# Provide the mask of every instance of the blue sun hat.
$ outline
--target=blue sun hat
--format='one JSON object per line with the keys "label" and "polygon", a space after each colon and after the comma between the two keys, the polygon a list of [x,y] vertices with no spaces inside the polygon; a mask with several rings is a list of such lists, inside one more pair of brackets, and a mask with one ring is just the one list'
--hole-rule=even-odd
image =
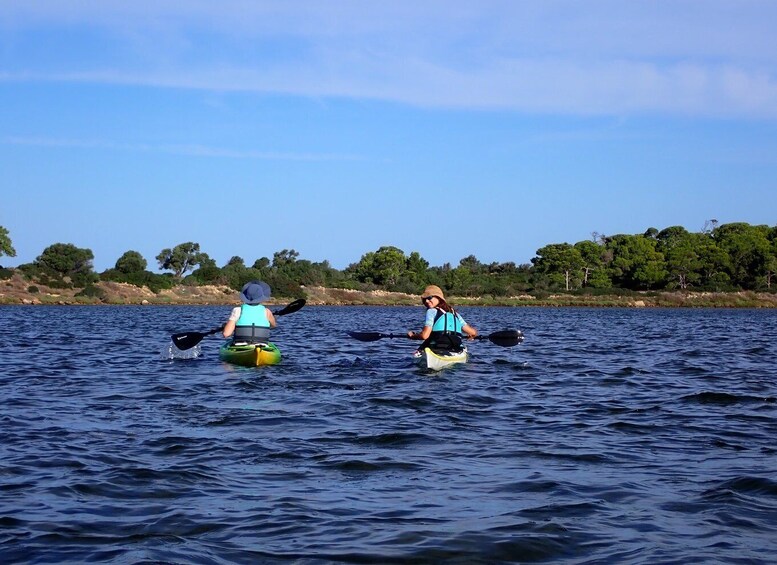
{"label": "blue sun hat", "polygon": [[241,300],[246,304],[253,305],[259,304],[267,300],[271,297],[271,290],[268,284],[258,280],[254,280],[245,284],[240,293]]}

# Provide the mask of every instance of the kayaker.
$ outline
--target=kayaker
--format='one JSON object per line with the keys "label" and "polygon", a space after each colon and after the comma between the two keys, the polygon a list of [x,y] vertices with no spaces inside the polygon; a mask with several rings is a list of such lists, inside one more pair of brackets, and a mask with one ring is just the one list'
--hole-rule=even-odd
{"label": "kayaker", "polygon": [[427,308],[424,326],[421,332],[410,331],[406,334],[412,339],[424,340],[417,350],[421,351],[426,347],[436,350],[458,351],[462,348],[462,335],[466,335],[471,339],[478,335],[477,330],[471,326],[446,302],[442,289],[435,285],[428,285],[421,296],[422,304]]}
{"label": "kayaker", "polygon": [[254,280],[245,284],[241,290],[240,297],[243,304],[233,309],[230,316],[223,329],[222,335],[226,338],[234,335],[233,339],[235,343],[244,342],[249,343],[266,342],[270,335],[270,328],[275,328],[277,324],[273,313],[260,303],[268,300],[271,295],[271,289],[265,282]]}

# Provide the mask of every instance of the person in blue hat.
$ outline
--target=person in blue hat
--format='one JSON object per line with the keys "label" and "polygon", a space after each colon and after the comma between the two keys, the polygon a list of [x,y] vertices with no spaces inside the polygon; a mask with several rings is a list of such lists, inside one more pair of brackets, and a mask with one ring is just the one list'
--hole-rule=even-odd
{"label": "person in blue hat", "polygon": [[244,285],[240,294],[243,304],[233,309],[230,316],[223,329],[223,335],[226,339],[232,335],[234,343],[254,343],[267,342],[270,335],[270,328],[275,328],[277,324],[273,313],[260,303],[267,301],[271,295],[271,289],[265,282],[254,280]]}

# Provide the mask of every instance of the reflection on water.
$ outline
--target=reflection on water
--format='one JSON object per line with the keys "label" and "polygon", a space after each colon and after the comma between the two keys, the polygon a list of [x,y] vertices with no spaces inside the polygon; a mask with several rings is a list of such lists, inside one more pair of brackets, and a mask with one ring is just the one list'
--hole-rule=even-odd
{"label": "reflection on water", "polygon": [[724,562],[770,563],[777,546],[773,532],[777,517],[777,387],[773,376],[777,312],[746,310],[558,309],[466,308],[465,318],[484,333],[509,328],[523,329],[527,340],[515,348],[501,348],[486,341],[470,344],[471,362],[432,376],[416,368],[410,356],[416,343],[400,339],[363,343],[346,337],[345,331],[401,332],[419,326],[421,307],[309,307],[281,319],[273,338],[284,354],[281,366],[236,368],[218,360],[219,337],[209,336],[191,350],[177,351],[169,340],[172,333],[211,327],[229,313],[222,307],[0,307],[0,562],[100,562],[122,563],[391,562],[717,563]]}

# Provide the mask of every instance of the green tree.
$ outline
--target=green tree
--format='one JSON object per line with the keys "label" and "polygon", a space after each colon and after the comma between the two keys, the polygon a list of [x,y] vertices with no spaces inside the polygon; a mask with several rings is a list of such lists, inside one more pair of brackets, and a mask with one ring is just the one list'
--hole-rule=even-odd
{"label": "green tree", "polygon": [[190,242],[178,244],[172,249],[167,248],[162,250],[156,258],[161,269],[173,271],[174,277],[179,280],[186,273],[191,270],[203,260],[203,253],[200,252],[200,247],[198,243]]}
{"label": "green tree", "polygon": [[273,268],[282,269],[292,264],[297,260],[299,253],[293,249],[284,249],[274,253],[273,258],[272,264]]}
{"label": "green tree", "polygon": [[486,270],[486,266],[481,263],[474,255],[469,255],[469,256],[462,258],[459,263],[459,267],[467,269],[471,274],[475,275],[483,272]]}
{"label": "green tree", "polygon": [[427,279],[429,266],[429,262],[422,257],[419,252],[413,250],[408,257],[406,263],[406,274],[412,284],[419,286],[423,285],[424,281]]}
{"label": "green tree", "polygon": [[339,280],[339,276],[336,270],[331,267],[327,261],[318,263],[307,260],[295,260],[291,262],[287,262],[281,267],[273,270],[277,275],[281,275],[285,277],[299,285],[312,286],[327,286],[335,281]]}
{"label": "green tree", "polygon": [[705,234],[693,234],[689,232],[682,226],[673,226],[662,230],[655,236],[658,241],[658,250],[663,254],[665,258],[668,275],[675,283],[680,289],[686,289],[701,279],[700,272],[702,265],[697,249],[701,249],[701,243],[710,237]]}
{"label": "green tree", "polygon": [[667,270],[670,277],[677,280],[677,285],[681,289],[686,289],[693,284],[699,281],[701,277],[698,271],[702,268],[702,263],[690,237],[688,239],[671,247],[665,254]]}
{"label": "green tree", "polygon": [[16,257],[16,251],[13,246],[9,234],[8,230],[2,226],[0,226],[0,256],[5,255],[11,257]]}
{"label": "green tree", "polygon": [[54,273],[61,278],[69,278],[73,285],[81,287],[97,282],[98,278],[92,267],[94,256],[91,249],[79,248],[72,244],[56,243],[46,248],[35,260],[34,264],[45,272]]}
{"label": "green tree", "polygon": [[237,290],[241,289],[244,284],[256,278],[260,278],[254,270],[246,268],[244,260],[238,256],[232,256],[225,266],[220,269],[219,276],[215,279],[218,283],[225,284],[231,288]]}
{"label": "green tree", "polygon": [[713,238],[710,232],[703,232],[695,239],[694,248],[701,264],[699,270],[701,277],[701,284],[707,288],[718,291],[728,287],[730,283],[730,277],[728,276],[729,264],[729,259],[728,255],[717,243]]}
{"label": "green tree", "polygon": [[145,271],[147,267],[147,262],[139,252],[133,250],[129,250],[122,255],[115,263],[115,269],[123,274],[137,273]]}
{"label": "green tree", "polygon": [[375,279],[377,283],[389,286],[396,285],[400,278],[404,276],[407,266],[407,258],[401,249],[391,246],[383,246],[375,253],[374,262],[374,267],[376,270],[377,278]]}
{"label": "green tree", "polygon": [[475,278],[472,273],[468,268],[459,265],[446,273],[445,281],[443,285],[451,294],[462,295],[471,295],[475,284]]}
{"label": "green tree", "polygon": [[617,286],[630,289],[651,288],[659,285],[665,281],[667,274],[663,255],[656,248],[658,240],[642,235],[625,235],[621,234],[607,238],[607,248],[612,254],[612,259],[608,265],[613,279]]}
{"label": "green tree", "polygon": [[766,265],[766,275],[765,280],[767,289],[771,289],[771,285],[777,272],[777,249],[775,249],[767,260]]}
{"label": "green tree", "polygon": [[569,291],[578,286],[581,282],[580,274],[585,263],[579,249],[567,243],[547,245],[537,250],[537,257],[533,258],[532,262],[539,273],[546,274],[554,284],[563,281],[565,290]]}
{"label": "green tree", "polygon": [[585,240],[574,244],[575,249],[579,252],[583,262],[581,269],[583,274],[582,286],[586,287],[601,288],[607,288],[613,285],[604,267],[604,259],[605,249],[603,245],[591,240]]}
{"label": "green tree", "polygon": [[407,258],[402,250],[393,246],[382,246],[375,252],[369,252],[362,256],[358,264],[349,267],[358,281],[379,285],[390,286],[395,285],[406,272],[407,264]]}
{"label": "green tree", "polygon": [[217,265],[216,261],[210,257],[207,253],[202,252],[199,257],[198,268],[192,272],[191,276],[200,284],[218,284],[222,283],[222,271]]}
{"label": "green tree", "polygon": [[728,273],[732,282],[741,288],[748,289],[755,289],[766,275],[767,267],[767,260],[770,254],[771,242],[769,241],[770,229],[766,225],[752,226],[744,222],[719,225],[713,232],[713,236],[719,247],[728,254]]}
{"label": "green tree", "polygon": [[487,266],[487,271],[483,276],[484,280],[482,284],[483,293],[495,296],[511,296],[528,292],[532,287],[532,279],[533,273],[531,264],[523,264],[518,266],[513,262],[493,262]]}
{"label": "green tree", "polygon": [[663,253],[665,253],[669,250],[678,245],[687,243],[691,234],[683,226],[673,226],[664,229],[657,233],[654,239],[657,239],[658,243],[657,249]]}
{"label": "green tree", "polygon": [[252,266],[252,268],[259,270],[264,270],[270,268],[271,264],[270,258],[263,257],[256,260]]}
{"label": "green tree", "polygon": [[769,236],[770,244],[769,253],[767,257],[765,268],[766,272],[766,276],[765,280],[767,289],[771,289],[771,285],[774,278],[777,273],[777,226],[776,226],[770,230]]}

